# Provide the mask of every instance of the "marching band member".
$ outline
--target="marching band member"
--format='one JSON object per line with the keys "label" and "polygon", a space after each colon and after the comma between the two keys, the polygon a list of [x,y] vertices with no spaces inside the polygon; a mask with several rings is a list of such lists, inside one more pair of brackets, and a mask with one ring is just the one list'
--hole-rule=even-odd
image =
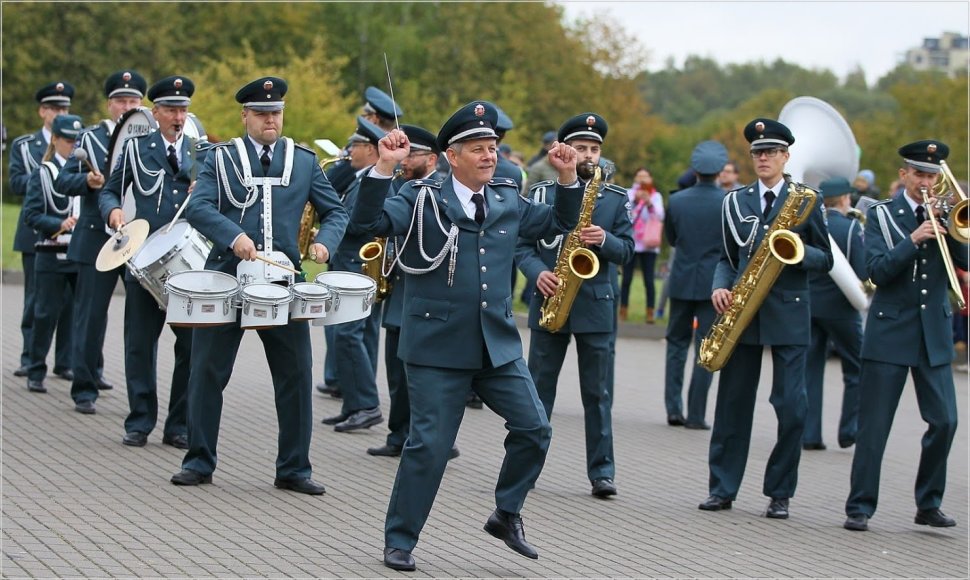
{"label": "marching band member", "polygon": [[[702,510],[715,511],[730,509],[739,489],[748,456],[755,403],[765,345],[770,347],[772,359],[772,388],[770,400],[778,418],[778,440],[769,458],[762,492],[771,499],[764,516],[774,519],[788,519],[789,500],[795,493],[806,409],[805,358],[810,338],[810,321],[808,275],[811,271],[826,272],[832,267],[832,256],[820,203],[816,203],[808,219],[791,229],[803,240],[804,258],[800,264],[784,267],[743,334],[732,356],[721,370],[709,456],[709,497],[697,507]],[[782,171],[789,157],[788,147],[796,140],[785,125],[770,119],[754,119],[744,129],[758,182],[726,194],[723,206],[723,250],[714,275],[712,301],[717,312],[722,314],[734,301],[733,288],[773,224],[778,220],[791,191]]]}
{"label": "marching band member", "polygon": [[[507,422],[506,455],[496,488],[496,508],[484,529],[527,558],[539,557],[526,540],[520,512],[526,496],[541,472],[552,431],[522,356],[520,339],[514,322],[510,284],[513,253],[518,236],[535,239],[566,232],[574,227],[581,196],[577,186],[575,149],[559,143],[549,155],[560,176],[555,206],[533,204],[521,197],[512,180],[492,180],[497,154],[495,108],[483,101],[473,101],[456,111],[437,134],[437,146],[446,152],[452,171],[451,180],[405,184],[396,196],[385,197],[395,167],[409,155],[409,141],[405,133],[396,129],[380,140],[380,161],[362,181],[353,219],[378,236],[405,235],[414,226],[418,231],[402,251],[399,263],[407,273],[399,355],[406,363],[411,407],[411,429],[403,450],[385,522],[384,565],[397,570],[415,570],[412,552],[429,514],[458,431],[469,391],[473,390]],[[423,211],[423,219],[414,224],[418,208]]]}
{"label": "marching band member", "polygon": [[[43,127],[35,133],[15,138],[11,144],[9,163],[10,189],[14,196],[26,197],[28,182],[32,173],[38,168],[51,140],[53,120],[59,115],[68,114],[75,89],[71,84],[59,80],[43,86],[36,92],[35,99],[38,103],[38,114],[43,120]],[[21,326],[23,342],[19,366],[13,374],[18,377],[28,377],[30,360],[29,350],[32,343],[32,330],[34,322],[35,302],[34,268],[35,258],[34,244],[39,240],[38,235],[25,223],[22,206],[14,238],[13,250],[21,253],[24,276],[24,302]],[[70,304],[61,297],[57,302],[63,306],[56,325],[65,330],[57,333],[54,373],[67,380],[72,380],[72,342],[70,338],[72,313]]]}
{"label": "marching band member", "polygon": [[43,382],[46,375],[46,359],[57,325],[59,335],[70,337],[72,316],[67,317],[68,324],[63,327],[58,319],[66,303],[71,315],[74,307],[74,293],[78,265],[67,259],[66,250],[71,231],[76,223],[79,206],[78,200],[60,194],[53,187],[54,181],[72,153],[77,136],[82,127],[81,118],[75,115],[57,115],[51,125],[51,139],[49,149],[42,159],[41,165],[31,173],[23,208],[23,217],[27,226],[39,232],[43,240],[50,240],[54,237],[63,244],[63,252],[37,252],[34,265],[35,285],[35,304],[34,321],[31,338],[27,388],[33,392],[47,392]]}
{"label": "marching band member", "polygon": [[[530,342],[528,366],[547,418],[551,421],[559,376],[569,343],[575,337],[578,360],[580,389],[585,419],[587,474],[595,497],[605,498],[616,494],[612,420],[612,387],[609,380],[614,361],[610,346],[616,329],[617,302],[612,282],[617,276],[617,266],[629,260],[633,252],[632,226],[626,190],[603,180],[596,192],[589,224],[580,223],[578,235],[583,247],[589,248],[599,259],[599,269],[595,276],[586,280],[560,280],[556,274],[557,261],[565,259],[562,253],[573,251],[566,242],[567,235],[537,241],[529,239],[520,240],[516,250],[516,261],[532,287],[537,288],[531,297],[529,313]],[[583,186],[591,180],[600,160],[602,144],[609,128],[605,119],[595,113],[583,113],[566,121],[558,131],[558,141],[570,145],[577,153],[577,172]],[[555,296],[560,284],[581,284],[571,309],[556,316],[568,316],[563,327],[554,333],[539,325],[544,298]],[[542,181],[532,186],[529,196],[535,203],[554,204],[554,182]]]}
{"label": "marching band member", "polygon": [[[868,209],[865,232],[867,271],[876,288],[869,311],[863,339],[859,421],[844,528],[864,532],[877,507],[882,458],[894,416],[908,373],[913,377],[920,414],[929,426],[923,438],[915,489],[916,507],[915,524],[937,527],[953,527],[957,523],[940,510],[946,482],[947,459],[957,426],[957,405],[951,365],[954,356],[951,325],[952,313],[947,294],[947,268],[933,230],[935,216],[927,216],[921,189],[926,188],[929,197],[950,147],[936,140],[922,140],[902,146],[898,151],[904,162],[898,172],[904,193]],[[955,267],[968,269],[968,247],[947,235],[946,228],[941,226]]]}
{"label": "marching band member", "polygon": [[139,107],[148,84],[139,73],[129,69],[116,72],[107,77],[104,86],[109,118],[81,134],[78,147],[86,152],[88,162],[97,170],[91,170],[74,155],[58,176],[54,189],[63,194],[81,197],[81,212],[74,230],[68,252],[68,258],[78,264],[75,317],[75,335],[73,357],[74,379],[72,383],[71,394],[77,413],[94,414],[99,390],[112,389],[111,385],[102,378],[103,350],[110,299],[119,279],[123,279],[125,268],[121,266],[109,272],[100,272],[94,267],[98,254],[110,237],[98,206],[98,196],[105,182],[105,175],[111,168],[107,167],[109,141],[117,123],[127,111]]}
{"label": "marching band member", "polygon": [[[197,144],[183,133],[195,85],[188,77],[172,76],[159,80],[149,88],[147,96],[153,103],[152,113],[159,129],[147,135],[129,139],[126,143],[118,166],[113,169],[99,197],[101,215],[111,228],[117,230],[126,223],[121,203],[125,194],[134,196],[135,217],[149,221],[149,234],[168,226],[182,205],[188,202],[193,166],[198,162],[190,152]],[[125,434],[121,442],[128,446],[143,447],[156,424],[158,413],[157,380],[157,353],[159,337],[165,325],[166,315],[150,292],[130,273],[125,274],[126,293],[124,334],[126,384],[130,411],[124,422]],[[181,449],[187,449],[186,398],[192,343],[192,328],[171,327],[175,336],[174,363],[168,411],[164,426],[162,443]]]}
{"label": "marching band member", "polygon": [[[713,377],[712,373],[696,363],[701,341],[708,332],[715,318],[715,311],[710,296],[714,273],[722,248],[720,221],[724,192],[715,181],[727,161],[727,152],[723,145],[714,141],[706,141],[697,145],[692,152],[690,166],[697,178],[697,184],[671,195],[664,222],[665,237],[678,256],[671,266],[669,275],[670,297],[669,317],[666,334],[665,387],[665,405],[669,425],[682,425],[688,429],[710,429],[705,420],[708,393]],[[682,396],[685,364],[689,347],[693,340],[695,350],[687,399],[687,414],[684,418]]]}
{"label": "marching band member", "polygon": [[[852,305],[829,274],[813,272],[809,281],[811,296],[811,342],[807,357],[806,370],[807,413],[802,445],[805,450],[824,450],[826,447],[822,440],[822,416],[823,382],[829,342],[834,343],[841,362],[844,388],[841,414],[838,432],[838,444],[843,449],[854,444],[858,422],[860,355],[863,334],[861,315]],[[821,182],[820,189],[824,203],[829,233],[847,260],[860,284],[867,278],[862,227],[857,221],[845,214],[851,206],[850,194],[853,186],[844,178],[834,178]]]}
{"label": "marching band member", "polygon": [[[306,202],[312,203],[322,220],[310,254],[317,263],[325,263],[343,235],[348,216],[320,168],[315,153],[282,136],[285,80],[274,77],[262,77],[244,86],[234,96],[242,106],[241,117],[247,135],[210,148],[185,214],[190,223],[214,244],[204,268],[234,275],[241,260],[254,260],[258,252],[280,250],[299,268],[298,229]],[[285,325],[259,330],[273,379],[279,432],[275,487],[316,496],[325,492],[325,487],[312,481],[309,454],[312,426],[311,344],[307,321],[292,321]],[[174,485],[197,485],[211,482],[218,458],[216,453],[223,400],[223,391],[228,384],[243,332],[238,323],[194,329],[192,363],[188,392],[189,448],[182,463],[182,470],[170,479]]]}

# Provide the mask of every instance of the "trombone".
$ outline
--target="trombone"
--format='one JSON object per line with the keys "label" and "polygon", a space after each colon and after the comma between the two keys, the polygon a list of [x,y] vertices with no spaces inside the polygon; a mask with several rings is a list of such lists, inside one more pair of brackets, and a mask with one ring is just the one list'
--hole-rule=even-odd
{"label": "trombone", "polygon": [[[926,219],[931,220],[932,229],[939,248],[946,272],[950,289],[953,292],[958,309],[963,310],[966,306],[959,281],[957,278],[955,268],[949,248],[944,234],[942,229],[938,223],[934,213],[934,203],[931,203],[926,187],[919,189],[923,199],[923,206],[927,216]],[[963,200],[965,209],[966,203],[966,198],[965,195]]]}
{"label": "trombone", "polygon": [[[954,239],[963,244],[967,244],[970,239],[970,216],[968,210],[968,197],[959,184],[945,161],[941,161],[941,178],[935,187],[933,192],[941,206],[940,210],[944,213],[949,233]],[[949,201],[951,194],[956,195],[958,201],[950,208]]]}

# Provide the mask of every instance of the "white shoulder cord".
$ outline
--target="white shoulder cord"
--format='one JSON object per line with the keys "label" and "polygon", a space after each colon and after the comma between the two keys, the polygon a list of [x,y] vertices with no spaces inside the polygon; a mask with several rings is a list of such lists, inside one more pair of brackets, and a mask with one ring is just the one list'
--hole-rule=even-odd
{"label": "white shoulder cord", "polygon": [[[125,153],[126,161],[123,165],[122,170],[122,183],[125,183],[125,172],[130,162],[138,171],[132,170],[132,179],[136,190],[142,195],[147,197],[158,193],[158,197],[156,213],[160,211],[164,182],[164,169],[155,170],[153,171],[146,168],[141,160],[140,153],[135,145],[135,139],[129,139],[125,145]],[[143,184],[140,179],[139,171],[144,173],[150,178],[156,178],[155,183],[147,189]],[[125,192],[120,192],[121,200],[123,206],[124,202]]]}
{"label": "white shoulder cord", "polygon": [[[426,253],[424,245],[423,219],[425,200],[431,192],[429,186],[423,186],[419,191],[415,203],[415,207],[410,226],[403,242],[399,246],[395,238],[395,261],[405,273],[415,275],[423,275],[435,270],[441,265],[449,251],[451,255],[449,264],[448,285],[452,286],[458,250],[457,240],[458,236],[458,226],[452,222],[450,229],[446,231],[441,220],[439,209],[434,194],[430,196],[433,212],[439,228],[447,238],[439,253],[433,258]],[[401,261],[401,255],[409,240],[414,229],[417,222],[418,247],[423,259],[431,263],[427,268],[413,268],[406,265]]]}
{"label": "white shoulder cord", "polygon": [[20,148],[21,152],[27,172],[29,173],[36,169],[39,165],[32,157],[29,152],[29,145],[30,139],[26,139],[20,143]]}
{"label": "white shoulder cord", "polygon": [[[724,221],[730,230],[734,241],[739,247],[748,247],[748,252],[749,258],[753,248],[753,241],[757,233],[757,229],[761,220],[756,216],[743,216],[738,204],[736,192],[732,192],[725,196],[722,206],[722,214],[724,218],[722,222],[722,235],[725,249],[727,250],[727,233],[725,230]],[[753,223],[752,228],[746,240],[742,240],[734,221],[730,215],[732,207],[739,221],[743,223]],[[727,255],[732,267],[737,267],[732,258],[730,252],[726,251]]]}
{"label": "white shoulder cord", "polygon": [[88,159],[99,172],[103,173],[104,169],[100,165],[99,161],[102,157],[95,152],[94,145],[96,145],[102,150],[104,154],[107,154],[107,150],[98,140],[93,138],[90,133],[85,133],[82,139],[81,147],[88,153]]}
{"label": "white shoulder cord", "polygon": [[[222,147],[217,147],[215,151],[216,157],[216,173],[218,190],[218,208],[221,212],[221,193],[225,193],[227,198],[233,206],[241,210],[240,223],[244,220],[245,210],[253,205],[258,197],[259,191],[256,185],[252,183],[251,169],[248,162],[248,155],[245,151],[241,138],[233,138],[232,141],[240,152],[240,163],[244,172],[240,175],[240,169],[230,154]],[[234,174],[238,182],[246,188],[247,192],[245,199],[240,201],[235,198],[229,183],[225,160],[227,156],[233,168]]]}
{"label": "white shoulder cord", "polygon": [[55,198],[59,198],[64,199],[66,196],[55,191],[54,186],[54,182],[57,178],[59,171],[55,164],[51,161],[47,161],[42,164],[47,171],[40,170],[40,177],[42,189],[45,197],[45,214],[47,213],[47,209],[50,208],[52,212],[58,215],[66,215],[71,211],[72,205],[70,198],[63,209],[59,208],[56,202]]}
{"label": "white shoulder cord", "polygon": [[846,251],[845,256],[848,260],[851,255],[852,247],[852,232],[857,224],[856,220],[851,220],[849,227],[848,233],[848,237],[846,243]]}
{"label": "white shoulder cord", "polygon": [[901,238],[905,238],[905,235],[891,218],[887,209],[884,205],[880,205],[875,207],[880,226],[881,231],[887,246],[891,251],[894,247],[894,245],[889,227],[890,223]]}
{"label": "white shoulder cord", "polygon": [[[548,243],[543,239],[539,239],[536,244],[542,249],[551,250],[555,249],[558,256],[563,238],[563,234],[558,234]],[[546,186],[538,186],[533,198],[536,203],[546,204]]]}

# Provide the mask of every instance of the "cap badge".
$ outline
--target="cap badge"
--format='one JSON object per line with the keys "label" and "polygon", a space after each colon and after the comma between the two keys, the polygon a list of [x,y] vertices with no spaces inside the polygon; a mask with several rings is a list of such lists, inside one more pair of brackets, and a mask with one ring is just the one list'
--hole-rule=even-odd
{"label": "cap badge", "polygon": [[178,78],[174,80],[173,84],[176,89],[180,89],[182,87],[183,83],[182,79]]}
{"label": "cap badge", "polygon": [[65,89],[64,84],[59,82],[60,83],[57,83],[55,89],[56,87],[57,92],[61,92]]}
{"label": "cap badge", "polygon": [[476,104],[475,108],[474,109],[474,115],[478,117],[481,117],[485,115],[485,109],[483,105],[481,104]]}
{"label": "cap badge", "polygon": [[592,127],[596,124],[596,120],[594,116],[591,115],[586,118],[586,123],[588,127]]}
{"label": "cap badge", "polygon": [[122,76],[122,79],[126,82],[131,80],[132,76],[130,72],[124,72]]}
{"label": "cap badge", "polygon": [[[759,121],[755,124],[755,130],[760,133],[762,133],[763,132],[765,128],[765,124],[763,122]],[[763,134],[761,137],[763,138]]]}
{"label": "cap badge", "polygon": [[927,151],[932,154],[936,152],[937,150],[937,145],[934,143],[932,143],[927,146]]}
{"label": "cap badge", "polygon": [[75,120],[73,123],[73,128],[75,129],[79,129],[81,128],[81,124],[80,122]]}
{"label": "cap badge", "polygon": [[263,89],[267,91],[271,90],[274,86],[272,81],[270,80],[266,80],[263,84]]}

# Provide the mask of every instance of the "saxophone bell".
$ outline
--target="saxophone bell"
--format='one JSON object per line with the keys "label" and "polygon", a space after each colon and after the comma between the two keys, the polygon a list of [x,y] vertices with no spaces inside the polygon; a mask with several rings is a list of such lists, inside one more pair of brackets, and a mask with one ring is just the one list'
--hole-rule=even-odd
{"label": "saxophone bell", "polygon": [[374,240],[363,245],[359,251],[359,257],[362,261],[362,273],[367,276],[373,279],[377,284],[375,299],[375,303],[381,301],[388,296],[391,290],[391,283],[383,273],[385,253],[387,242],[387,238],[375,238]]}

